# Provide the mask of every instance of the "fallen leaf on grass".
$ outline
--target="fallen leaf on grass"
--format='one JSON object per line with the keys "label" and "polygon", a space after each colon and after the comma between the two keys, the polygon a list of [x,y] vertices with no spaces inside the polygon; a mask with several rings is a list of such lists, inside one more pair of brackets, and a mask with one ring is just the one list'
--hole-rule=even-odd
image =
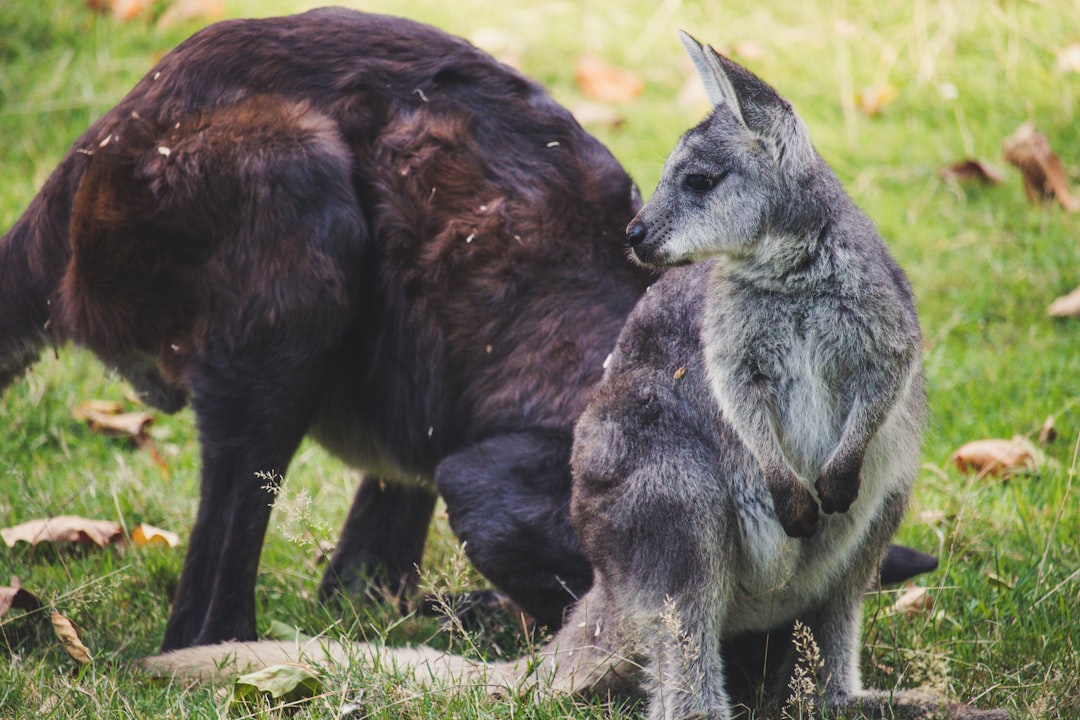
{"label": "fallen leaf on grass", "polygon": [[143,412],[134,412],[104,411],[97,409],[84,407],[85,403],[72,411],[74,417],[87,423],[93,431],[115,436],[129,437],[136,438],[141,435],[145,435],[148,428],[154,421],[154,417],[151,413]]}
{"label": "fallen leaf on grass", "polygon": [[524,54],[527,44],[518,36],[502,28],[490,27],[482,27],[469,34],[468,39],[475,45],[494,57],[500,62],[520,71],[524,70]]}
{"label": "fallen leaf on grass", "polygon": [[94,520],[72,515],[64,515],[51,518],[32,520],[13,527],[0,529],[0,534],[8,547],[13,547],[19,542],[26,542],[34,546],[43,542],[57,543],[62,542],[73,542],[102,547],[122,538],[122,530],[120,524],[110,521]]}
{"label": "fallen leaf on grass", "polygon": [[87,647],[83,644],[73,623],[67,617],[53,610],[50,617],[55,633],[65,651],[74,659],[81,664],[88,664],[93,660]]}
{"label": "fallen leaf on grass", "polygon": [[299,663],[289,663],[269,667],[238,677],[233,685],[230,707],[242,706],[267,700],[271,700],[278,704],[295,702],[313,697],[322,691],[322,682],[313,668]]}
{"label": "fallen leaf on grass", "polygon": [[978,159],[968,158],[940,169],[940,176],[945,180],[957,182],[967,182],[978,181],[990,186],[1003,182],[1004,178],[1002,171]]}
{"label": "fallen leaf on grass", "polygon": [[856,94],[856,104],[863,113],[872,117],[880,115],[899,95],[899,88],[887,84],[868,87]]}
{"label": "fallen leaf on grass", "polygon": [[1069,293],[1054,300],[1048,308],[1048,315],[1055,317],[1080,317],[1080,286]]}
{"label": "fallen leaf on grass", "polygon": [[1057,199],[1069,213],[1080,209],[1080,202],[1073,198],[1068,190],[1066,176],[1060,160],[1052,150],[1046,137],[1037,131],[1032,123],[1026,121],[1010,136],[1004,141],[1003,152],[1005,159],[1019,169],[1023,175],[1026,196],[1032,203]]}
{"label": "fallen leaf on grass", "polygon": [[583,94],[590,99],[608,103],[624,103],[634,99],[644,90],[644,82],[630,71],[615,67],[598,57],[590,55],[582,55],[578,61],[576,71],[576,80]]}
{"label": "fallen leaf on grass", "polygon": [[1044,446],[1053,442],[1057,436],[1057,432],[1055,426],[1055,420],[1052,415],[1047,417],[1040,429],[1038,440],[1039,444]]}
{"label": "fallen leaf on grass", "polygon": [[169,476],[168,465],[158,450],[148,431],[149,427],[154,421],[154,414],[147,412],[123,412],[123,407],[119,402],[102,400],[88,400],[75,407],[72,411],[73,417],[88,424],[92,431],[99,432],[110,436],[130,438],[139,448],[148,452],[167,480]]}
{"label": "fallen leaf on grass", "polygon": [[199,19],[212,20],[220,19],[224,14],[224,8],[221,0],[174,0],[162,14],[158,22],[158,27],[167,28]]}
{"label": "fallen leaf on grass", "polygon": [[945,511],[938,509],[931,509],[929,510],[924,510],[916,514],[915,518],[918,522],[926,524],[935,524],[940,522],[948,516]]}
{"label": "fallen leaf on grass", "polygon": [[1064,48],[1057,53],[1055,68],[1060,72],[1067,72],[1080,73],[1080,44],[1073,44]]}
{"label": "fallen leaf on grass", "polygon": [[593,101],[586,100],[575,104],[571,112],[581,126],[603,126],[615,128],[619,127],[625,123],[626,118],[619,110],[610,105]]}
{"label": "fallen leaf on grass", "polygon": [[155,527],[145,523],[140,523],[131,531],[131,540],[136,546],[141,547],[156,545],[171,548],[176,548],[180,546],[181,542],[179,536],[175,533]]}
{"label": "fallen leaf on grass", "polygon": [[765,58],[767,54],[764,45],[752,40],[741,40],[736,42],[731,46],[732,54],[745,60],[753,62],[761,60]]}
{"label": "fallen leaf on grass", "polygon": [[117,401],[96,399],[91,399],[83,402],[72,409],[71,413],[74,418],[81,422],[85,422],[89,420],[92,415],[96,416],[101,415],[115,415],[123,412],[123,404]]}
{"label": "fallen leaf on grass", "polygon": [[1021,438],[1011,440],[999,439],[985,439],[969,442],[957,449],[950,458],[961,472],[974,472],[981,476],[992,475],[1006,477],[1021,471],[1035,469],[1036,465],[1036,453],[1029,442]]}
{"label": "fallen leaf on grass", "polygon": [[933,604],[933,598],[925,587],[910,585],[895,602],[892,609],[892,613],[911,617],[931,611]]}
{"label": "fallen leaf on grass", "polygon": [[152,0],[111,0],[110,4],[113,17],[118,20],[125,21],[132,21],[149,10],[153,4]]}
{"label": "fallen leaf on grass", "polygon": [[17,577],[11,577],[11,586],[0,587],[0,618],[12,609],[19,609],[30,613],[41,608],[41,602],[37,596],[22,588]]}

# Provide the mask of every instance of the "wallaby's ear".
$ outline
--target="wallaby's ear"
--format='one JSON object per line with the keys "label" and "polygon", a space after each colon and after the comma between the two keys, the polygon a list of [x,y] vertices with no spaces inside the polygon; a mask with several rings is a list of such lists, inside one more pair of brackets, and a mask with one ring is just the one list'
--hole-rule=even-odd
{"label": "wallaby's ear", "polygon": [[707,95],[714,108],[725,104],[745,128],[746,125],[738,96],[715,51],[703,45],[686,32],[679,30],[679,36],[689,56],[705,87]]}
{"label": "wallaby's ear", "polygon": [[719,54],[712,48],[700,43],[687,33],[680,31],[680,38],[705,86],[709,98],[715,108],[723,105],[729,108],[743,127],[753,134],[768,141],[777,160],[798,164],[812,157],[812,148],[806,128],[789,103],[770,86],[751,72],[734,61]]}

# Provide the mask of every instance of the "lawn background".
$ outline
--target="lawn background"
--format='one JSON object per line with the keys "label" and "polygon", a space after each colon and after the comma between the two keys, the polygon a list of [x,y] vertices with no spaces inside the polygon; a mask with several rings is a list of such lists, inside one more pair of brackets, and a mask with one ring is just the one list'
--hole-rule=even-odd
{"label": "lawn background", "polygon": [[[626,121],[617,127],[591,126],[648,194],[674,141],[705,109],[685,87],[692,74],[674,33],[679,27],[734,54],[791,100],[854,199],[874,218],[915,287],[923,327],[931,412],[919,484],[899,541],[940,554],[943,568],[926,579],[935,607],[912,618],[888,615],[895,593],[868,601],[863,663],[866,684],[889,688],[928,685],[982,706],[1007,706],[1016,717],[1080,719],[1080,523],[1075,472],[1080,430],[1080,321],[1047,318],[1046,305],[1080,283],[1080,215],[1027,203],[1018,173],[1001,160],[1002,141],[1024,121],[1032,120],[1062,158],[1072,186],[1080,194],[1080,73],[1057,68],[1059,51],[1080,41],[1080,4],[1074,1],[906,2],[771,0],[744,3],[614,0],[586,2],[401,0],[353,4],[362,9],[406,15],[472,38],[495,52],[516,54],[525,70],[571,108],[582,99],[573,76],[579,56],[590,53],[640,76],[646,90],[618,109]],[[183,550],[117,548],[90,551],[0,546],[0,584],[12,576],[78,624],[95,661],[78,670],[55,641],[48,621],[9,612],[0,622],[0,717],[216,717],[222,701],[213,689],[147,682],[129,664],[159,644]],[[158,417],[152,432],[169,465],[167,479],[148,454],[93,433],[71,416],[71,408],[87,398],[123,399],[126,386],[85,353],[66,348],[46,356],[0,399],[0,526],[63,513],[190,531],[197,500],[198,454],[190,411]],[[124,23],[89,10],[81,0],[0,0],[0,228],[10,228],[75,138],[123,95],[156,59],[206,20],[165,28],[144,19]],[[309,632],[364,634],[462,647],[434,624],[359,605],[339,615],[316,604],[318,544],[333,541],[359,477],[309,442],[295,458],[264,550],[259,582],[260,629],[277,620]],[[363,693],[365,713],[387,718],[606,716],[607,710],[516,698],[494,703],[472,693],[418,694],[389,680],[344,673],[328,677],[327,694],[299,710],[296,717],[338,717],[342,705]],[[982,437],[1034,436],[1049,415],[1059,432],[1038,471],[1003,481],[965,478],[948,461],[957,445]],[[441,517],[433,528],[424,570],[433,586],[447,590],[478,586]],[[956,185],[940,178],[940,168],[970,155],[1004,169],[1005,181],[998,186]],[[525,647],[514,631],[489,631],[466,643],[493,656]],[[227,16],[279,14],[311,6],[278,0],[224,5]],[[897,95],[876,118],[859,111],[855,95],[869,88],[894,88]]]}

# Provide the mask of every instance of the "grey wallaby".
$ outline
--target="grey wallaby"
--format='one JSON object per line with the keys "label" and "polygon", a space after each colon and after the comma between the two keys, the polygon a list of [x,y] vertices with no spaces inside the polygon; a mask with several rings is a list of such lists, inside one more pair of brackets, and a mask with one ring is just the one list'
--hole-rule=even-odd
{"label": "grey wallaby", "polygon": [[[858,667],[862,596],[901,518],[918,465],[925,411],[920,330],[910,286],[869,219],[852,201],[812,144],[806,127],[787,101],[747,70],[683,33],[682,40],[715,106],[709,117],[682,137],[666,164],[656,191],[627,229],[634,259],[655,268],[695,263],[664,275],[637,305],[620,335],[610,366],[574,431],[572,518],[594,570],[594,587],[576,607],[556,641],[560,649],[576,646],[577,662],[561,659],[556,678],[583,672],[600,687],[634,668],[648,692],[650,718],[730,718],[733,710],[724,674],[723,644],[746,633],[766,632],[801,620],[818,644],[821,663],[810,663],[821,705],[887,712],[927,711],[927,701],[863,691]],[[979,713],[946,704],[933,711]],[[779,681],[786,688],[795,657]]]}
{"label": "grey wallaby", "polygon": [[[652,285],[625,324],[602,380],[575,429],[571,518],[594,571],[594,584],[538,659],[488,667],[490,683],[523,682],[574,694],[645,695],[650,719],[731,718],[734,710],[724,652],[747,635],[789,633],[796,619],[808,629],[819,649],[804,659],[820,706],[888,717],[1006,718],[1004,710],[985,711],[912,693],[863,690],[858,667],[862,597],[902,516],[917,469],[925,411],[919,325],[910,287],[867,216],[855,206],[811,142],[804,123],[777,92],[743,68],[683,34],[682,39],[709,92],[713,113],[682,138],[665,165],[657,190],[627,229],[634,259],[650,267],[676,266]],[[479,665],[409,650],[398,657],[407,666],[422,666],[415,676],[476,680]],[[768,690],[784,692],[800,657],[778,641],[782,659]],[[156,667],[190,670],[181,657],[162,656]],[[260,654],[232,647],[242,657]]]}

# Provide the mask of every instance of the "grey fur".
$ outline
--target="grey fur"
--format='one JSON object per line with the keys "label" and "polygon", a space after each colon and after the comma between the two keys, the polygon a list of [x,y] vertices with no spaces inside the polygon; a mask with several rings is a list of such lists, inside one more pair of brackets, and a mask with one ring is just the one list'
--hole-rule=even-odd
{"label": "grey fur", "polygon": [[[739,66],[685,35],[684,42],[715,104],[712,114],[682,138],[666,164],[656,191],[627,230],[636,260],[655,267],[701,262],[664,275],[637,306],[621,335],[605,377],[575,429],[573,519],[595,572],[595,586],[575,610],[555,644],[574,648],[575,662],[560,661],[557,677],[586,675],[595,684],[619,657],[644,668],[639,677],[648,687],[650,718],[731,717],[730,699],[725,686],[720,643],[741,633],[776,629],[800,617],[820,644],[824,667],[817,678],[825,706],[840,707],[865,699],[857,664],[862,593],[904,511],[918,465],[924,401],[920,332],[910,287],[868,218],[855,206],[811,143],[804,123],[773,89]],[[575,633],[588,632],[588,647]]]}

